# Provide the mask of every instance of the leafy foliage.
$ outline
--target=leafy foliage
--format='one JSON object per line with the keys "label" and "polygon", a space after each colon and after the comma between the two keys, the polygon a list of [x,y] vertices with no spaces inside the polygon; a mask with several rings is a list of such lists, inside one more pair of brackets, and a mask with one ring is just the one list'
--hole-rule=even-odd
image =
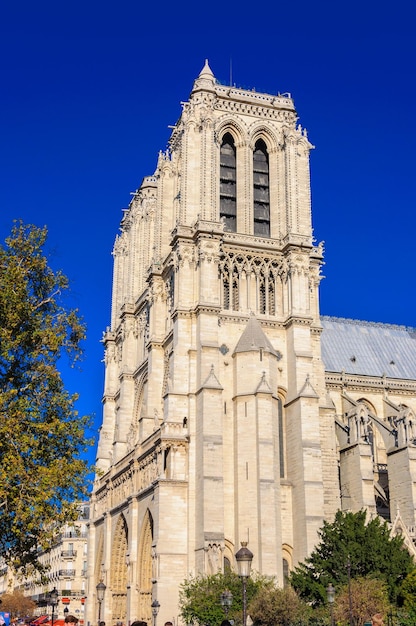
{"label": "leafy foliage", "polygon": [[36,607],[36,603],[26,596],[21,592],[16,590],[14,593],[6,593],[1,596],[1,610],[5,612],[9,612],[12,619],[17,617],[32,616],[34,608]]}
{"label": "leafy foliage", "polygon": [[283,589],[268,585],[259,589],[256,595],[249,604],[249,610],[250,616],[255,624],[261,624],[264,626],[288,626],[291,624],[296,624],[307,623],[311,615],[311,610],[309,606],[299,598],[295,591],[290,586]]}
{"label": "leafy foliage", "polygon": [[337,594],[334,610],[334,616],[337,624],[350,624],[350,596],[351,598],[351,615],[354,626],[362,626],[366,622],[370,622],[373,616],[380,614],[384,619],[388,614],[390,606],[388,599],[387,587],[386,583],[376,579],[359,577],[350,581],[350,591],[348,588],[348,584],[343,586]]}
{"label": "leafy foliage", "polygon": [[80,417],[75,409],[76,395],[71,395],[66,391],[58,368],[60,359],[66,354],[72,364],[81,356],[80,342],[85,338],[85,329],[76,310],[67,310],[61,300],[68,287],[68,279],[60,272],[53,272],[43,251],[47,236],[47,230],[17,222],[0,252],[0,556],[17,569],[31,564],[40,567],[37,557],[38,548],[47,549],[57,529],[64,523],[76,519],[78,506],[73,502],[86,496],[87,464],[79,456],[92,443],[85,440],[84,433],[90,422],[90,417]]}
{"label": "leafy foliage", "polygon": [[406,610],[403,608],[396,612],[391,612],[388,617],[388,626],[416,626],[416,610],[413,608]]}
{"label": "leafy foliage", "polygon": [[[180,587],[180,597],[179,604],[181,616],[186,624],[195,623],[203,625],[219,626],[226,616],[220,602],[221,593],[226,590],[232,591],[233,601],[228,614],[228,619],[238,623],[242,623],[242,584],[239,576],[231,571],[224,574],[220,573],[205,577],[201,576],[185,580]],[[273,582],[270,578],[253,575],[248,578],[246,588],[247,606],[250,607],[250,602],[262,587],[272,586]]]}
{"label": "leafy foliage", "polygon": [[397,599],[402,581],[415,567],[413,559],[403,546],[403,540],[400,536],[391,537],[386,523],[381,522],[379,518],[375,518],[366,523],[366,512],[363,510],[356,513],[338,511],[332,524],[325,522],[320,532],[320,541],[310,556],[291,573],[290,582],[300,595],[315,605],[326,603],[326,588],[330,582],[337,588],[347,584],[349,571],[351,579],[368,576],[383,581],[387,584],[389,600],[394,603]]}
{"label": "leafy foliage", "polygon": [[407,576],[403,582],[401,589],[401,593],[403,600],[403,605],[405,610],[412,612],[416,615],[416,569],[413,569]]}

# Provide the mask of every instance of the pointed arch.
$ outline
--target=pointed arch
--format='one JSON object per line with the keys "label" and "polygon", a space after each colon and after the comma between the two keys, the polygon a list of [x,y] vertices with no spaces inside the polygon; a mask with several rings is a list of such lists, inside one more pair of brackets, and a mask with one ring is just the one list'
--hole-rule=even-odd
{"label": "pointed arch", "polygon": [[133,424],[137,426],[138,422],[140,418],[143,414],[143,410],[146,410],[147,402],[147,390],[148,374],[147,370],[142,373],[140,377],[135,380],[135,396],[133,414]]}
{"label": "pointed arch", "polygon": [[288,578],[291,571],[293,567],[293,548],[288,544],[282,544],[282,557],[283,579],[283,585],[285,588],[288,584]]}
{"label": "pointed arch", "polygon": [[272,131],[271,127],[268,127],[261,123],[257,123],[249,129],[250,137],[249,141],[251,150],[254,150],[255,144],[260,139],[264,141],[266,145],[267,149],[269,153],[282,149],[282,140],[281,136]]}
{"label": "pointed arch", "polygon": [[218,145],[221,145],[223,138],[226,133],[230,133],[232,136],[236,145],[240,145],[240,144],[247,139],[247,130],[237,119],[227,117],[222,119],[216,128],[216,134]]}
{"label": "pointed arch", "polygon": [[127,615],[127,565],[128,543],[128,528],[126,520],[124,516],[120,515],[116,525],[112,547],[110,581],[110,586],[112,593],[112,612],[113,620],[125,623]]}
{"label": "pointed arch", "polygon": [[234,554],[235,547],[233,543],[226,538],[224,542],[223,561],[223,572],[225,573],[233,571],[235,559]]}
{"label": "pointed arch", "polygon": [[139,571],[138,588],[139,592],[138,609],[139,618],[151,624],[152,616],[151,608],[152,594],[152,556],[153,534],[153,519],[149,510],[147,510],[143,522],[140,536],[138,560],[139,566],[138,573]]}

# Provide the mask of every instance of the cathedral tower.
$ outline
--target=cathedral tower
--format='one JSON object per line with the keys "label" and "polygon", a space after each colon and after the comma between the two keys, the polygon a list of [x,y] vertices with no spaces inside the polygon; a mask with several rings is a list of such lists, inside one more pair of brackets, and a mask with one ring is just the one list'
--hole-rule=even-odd
{"label": "cathedral tower", "polygon": [[318,295],[323,247],[314,245],[311,220],[309,163],[310,141],[300,124],[290,94],[271,95],[220,85],[206,62],[171,134],[168,151],[160,154],[154,175],[144,178],[123,218],[115,244],[111,327],[105,332],[105,381],[103,419],[97,455],[98,473],[92,494],[89,563],[89,621],[94,621],[94,592],[100,579],[107,585],[102,612],[109,622],[143,619],[150,623],[152,599],[161,603],[160,621],[178,619],[178,586],[190,575],[215,573],[236,565],[234,555],[244,540],[254,555],[253,569],[276,577],[281,585],[288,570],[311,552],[324,518],[330,518],[339,506],[333,411],[326,403],[325,374],[320,351],[321,328]]}

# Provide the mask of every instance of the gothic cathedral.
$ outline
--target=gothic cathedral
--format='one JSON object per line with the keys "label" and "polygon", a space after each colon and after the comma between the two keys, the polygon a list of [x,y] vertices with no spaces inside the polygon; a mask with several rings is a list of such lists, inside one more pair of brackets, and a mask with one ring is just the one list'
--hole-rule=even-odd
{"label": "gothic cathedral", "polygon": [[276,578],[281,586],[288,571],[312,551],[323,520],[331,520],[337,509],[359,510],[364,507],[401,527],[412,547],[411,528],[415,525],[416,457],[414,416],[416,388],[415,334],[404,328],[319,316],[320,269],[323,262],[323,245],[315,245],[312,231],[309,164],[310,142],[298,119],[292,98],[287,94],[270,95],[219,84],[206,62],[172,132],[167,152],[160,153],[155,174],[144,178],[123,218],[115,244],[111,326],[104,335],[106,365],[103,416],[97,455],[97,474],[92,495],[88,561],[88,621],[96,622],[96,585],[102,580],[106,586],[101,615],[108,625],[142,619],[151,624],[151,601],[160,602],[159,620],[178,622],[178,588],[186,577],[236,568],[234,555],[244,541],[254,554],[253,569]]}

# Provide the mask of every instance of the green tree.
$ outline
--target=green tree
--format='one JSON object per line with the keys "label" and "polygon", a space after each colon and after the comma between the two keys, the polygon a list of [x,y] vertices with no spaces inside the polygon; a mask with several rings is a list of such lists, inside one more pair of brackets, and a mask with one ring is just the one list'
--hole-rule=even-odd
{"label": "green tree", "polygon": [[385,619],[388,614],[390,606],[388,599],[387,587],[386,583],[378,579],[361,577],[351,580],[349,588],[348,584],[339,589],[336,598],[334,609],[335,622],[338,624],[350,624],[350,596],[351,598],[351,615],[354,626],[362,626],[366,622],[370,622],[373,615],[380,614]]}
{"label": "green tree", "polygon": [[32,616],[33,611],[36,606],[35,602],[21,592],[16,590],[12,593],[6,593],[1,596],[1,610],[5,612],[9,612],[12,619],[19,617]]}
{"label": "green tree", "polygon": [[88,468],[86,461],[80,458],[92,442],[85,439],[85,429],[90,425],[90,418],[79,416],[75,408],[77,395],[71,395],[66,391],[58,368],[62,358],[67,355],[72,366],[82,353],[80,342],[85,338],[85,328],[76,310],[66,309],[63,297],[68,288],[68,280],[62,273],[51,270],[43,250],[47,237],[47,229],[16,222],[4,245],[0,247],[0,555],[10,565],[17,569],[32,565],[39,569],[38,549],[47,549],[57,531],[64,523],[76,519],[77,509],[75,501],[85,497],[87,493],[86,479]]}
{"label": "green tree", "polygon": [[255,624],[260,624],[264,626],[288,626],[291,624],[298,624],[307,623],[311,615],[311,609],[305,602],[301,600],[294,590],[290,586],[282,589],[275,586],[268,585],[259,589],[258,592],[251,601],[249,605],[249,614]]}
{"label": "green tree", "polygon": [[330,582],[337,588],[348,583],[348,575],[352,579],[368,576],[386,582],[390,602],[396,603],[402,581],[415,566],[412,558],[405,548],[401,536],[391,537],[387,523],[383,522],[377,517],[367,522],[365,510],[363,510],[356,513],[338,511],[333,523],[325,522],[319,533],[320,541],[310,556],[293,571],[289,581],[300,595],[315,605],[326,602],[326,588]]}
{"label": "green tree", "polygon": [[[228,619],[241,623],[242,619],[242,583],[238,575],[232,572],[226,572],[204,577],[200,576],[185,580],[180,587],[180,594],[179,605],[181,616],[185,623],[195,623],[203,625],[219,626],[225,618],[225,614],[220,602],[221,593],[226,590],[232,591],[233,601],[228,614]],[[273,585],[273,580],[267,577],[254,574],[247,579],[247,607],[261,588]]]}
{"label": "green tree", "polygon": [[416,614],[416,569],[413,569],[407,576],[403,582],[401,589],[401,593],[403,600],[403,606],[406,611],[411,611]]}

